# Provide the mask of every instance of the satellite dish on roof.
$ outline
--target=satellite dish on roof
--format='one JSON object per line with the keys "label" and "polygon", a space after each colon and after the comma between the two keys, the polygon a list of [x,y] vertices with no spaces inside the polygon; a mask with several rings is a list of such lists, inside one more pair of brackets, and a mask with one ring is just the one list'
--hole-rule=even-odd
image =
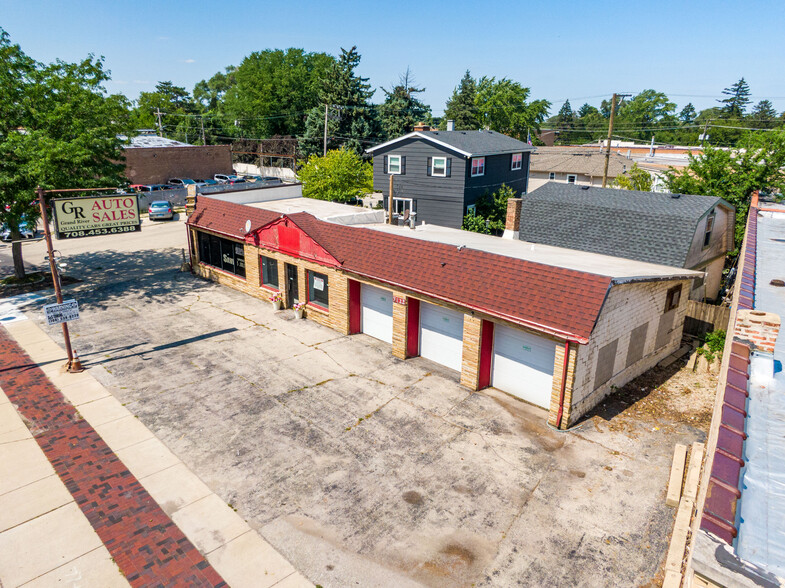
{"label": "satellite dish on roof", "polygon": [[251,227],[251,223],[250,219],[248,219],[245,224],[245,231],[246,233],[250,232]]}

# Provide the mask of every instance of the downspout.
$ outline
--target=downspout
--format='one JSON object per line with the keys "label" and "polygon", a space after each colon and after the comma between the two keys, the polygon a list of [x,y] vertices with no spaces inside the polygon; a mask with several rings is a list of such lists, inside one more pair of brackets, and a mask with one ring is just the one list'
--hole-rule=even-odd
{"label": "downspout", "polygon": [[570,341],[566,339],[564,349],[564,357],[562,373],[562,380],[560,390],[559,405],[556,422],[556,428],[559,429],[562,421],[564,405],[564,400],[566,389],[567,372],[569,355],[569,347]]}

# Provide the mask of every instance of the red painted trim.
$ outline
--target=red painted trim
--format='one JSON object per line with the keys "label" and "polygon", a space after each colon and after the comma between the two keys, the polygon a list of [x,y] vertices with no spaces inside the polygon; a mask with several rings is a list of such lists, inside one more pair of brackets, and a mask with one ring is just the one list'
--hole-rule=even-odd
{"label": "red painted trim", "polygon": [[560,428],[563,415],[565,391],[566,391],[566,384],[569,353],[569,341],[565,341],[564,348],[564,357],[562,373],[562,378],[560,390],[559,405],[556,423],[556,429]]}
{"label": "red painted trim", "polygon": [[480,354],[478,389],[482,389],[491,385],[491,374],[493,350],[494,332],[494,323],[486,320],[482,320],[481,331]]}
{"label": "red painted trim", "polygon": [[406,331],[407,333],[407,357],[415,357],[420,355],[419,345],[420,325],[420,300],[409,297],[407,301],[408,310]]}
{"label": "red painted trim", "polygon": [[[263,248],[283,253],[287,255],[309,261],[315,262],[328,267],[340,267],[340,263],[332,254],[305,231],[292,219],[285,215],[245,235],[245,242]],[[292,236],[292,231],[299,233],[298,244],[288,243]]]}
{"label": "red painted trim", "polygon": [[361,333],[361,284],[355,280],[349,279],[349,330],[350,334]]}

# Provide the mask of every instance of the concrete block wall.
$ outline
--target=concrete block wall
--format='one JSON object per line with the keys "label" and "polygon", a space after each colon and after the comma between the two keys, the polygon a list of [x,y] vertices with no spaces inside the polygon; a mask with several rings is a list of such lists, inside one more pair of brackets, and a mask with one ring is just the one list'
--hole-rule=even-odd
{"label": "concrete block wall", "polygon": [[[594,329],[589,343],[578,347],[574,384],[572,388],[569,426],[574,423],[609,394],[652,367],[680,346],[685,313],[692,280],[669,280],[658,282],[648,282],[614,285],[610,291]],[[665,345],[655,349],[660,317],[664,314],[668,289],[682,283],[682,289],[679,306],[673,310],[673,322]],[[599,350],[614,340],[618,340],[611,378],[606,382],[595,388],[594,381]],[[627,367],[626,359],[633,330],[646,322],[648,326],[641,359]]]}

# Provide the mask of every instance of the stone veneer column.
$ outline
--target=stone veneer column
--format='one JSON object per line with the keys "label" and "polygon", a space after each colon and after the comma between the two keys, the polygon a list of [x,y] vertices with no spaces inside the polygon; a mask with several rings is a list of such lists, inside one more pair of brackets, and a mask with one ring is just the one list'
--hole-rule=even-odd
{"label": "stone veneer column", "polygon": [[334,272],[329,275],[329,280],[328,284],[330,305],[329,314],[330,325],[336,330],[345,335],[349,334],[350,327],[349,312],[350,305],[349,294],[349,281],[347,277],[341,274]]}
{"label": "stone veneer column", "polygon": [[460,383],[473,391],[478,389],[479,383],[481,336],[482,319],[465,313],[463,327],[463,340],[462,365]]}
{"label": "stone veneer column", "polygon": [[407,359],[407,342],[408,306],[408,298],[404,293],[393,291],[393,333],[392,352],[394,357],[401,359]]}
{"label": "stone veneer column", "polygon": [[562,418],[559,429],[568,429],[571,411],[572,392],[575,380],[575,369],[577,361],[577,344],[570,342],[567,369],[567,373],[563,375],[564,359],[564,342],[559,342],[556,347],[556,352],[554,362],[554,373],[548,422],[551,426],[556,427],[561,389],[563,378],[566,378],[566,384],[564,394]]}

